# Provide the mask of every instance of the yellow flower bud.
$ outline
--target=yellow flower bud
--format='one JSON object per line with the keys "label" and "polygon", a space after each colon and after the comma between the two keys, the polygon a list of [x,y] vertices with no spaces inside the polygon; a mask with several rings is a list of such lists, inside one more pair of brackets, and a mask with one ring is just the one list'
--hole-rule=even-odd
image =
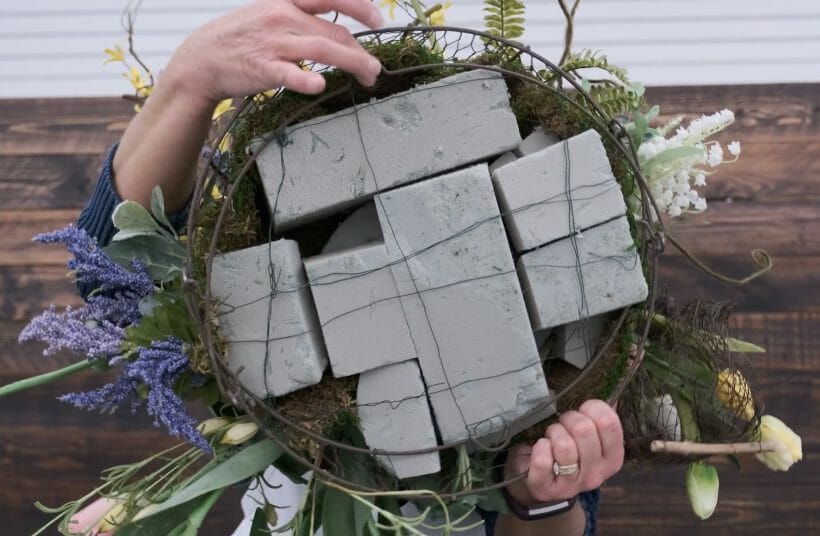
{"label": "yellow flower bud", "polygon": [[239,445],[253,438],[258,432],[259,428],[257,424],[252,422],[236,423],[228,429],[220,441],[221,444],[230,445]]}
{"label": "yellow flower bud", "polygon": [[98,526],[98,532],[108,532],[117,529],[127,519],[127,511],[124,503],[119,503],[109,510],[103,517]]}
{"label": "yellow flower bud", "polygon": [[686,474],[686,484],[687,494],[694,512],[700,519],[704,520],[710,517],[713,513],[717,505],[719,489],[719,481],[717,471],[715,467],[701,462],[694,462],[689,465]]}
{"label": "yellow flower bud", "polygon": [[198,425],[197,429],[202,435],[206,437],[212,434],[218,430],[227,426],[232,422],[225,418],[219,417],[215,417],[206,420],[202,422]]}
{"label": "yellow flower bud", "polygon": [[732,370],[727,368],[720,371],[716,381],[716,394],[719,400],[729,409],[735,412],[735,414],[749,420],[754,419],[754,400],[752,396],[751,390],[743,375],[738,370]]}
{"label": "yellow flower bud", "polygon": [[764,415],[761,419],[759,430],[759,440],[765,443],[769,442],[776,444],[776,450],[768,452],[763,452],[756,454],[757,459],[770,469],[786,471],[796,462],[802,460],[803,455],[801,438],[779,419],[770,415]]}

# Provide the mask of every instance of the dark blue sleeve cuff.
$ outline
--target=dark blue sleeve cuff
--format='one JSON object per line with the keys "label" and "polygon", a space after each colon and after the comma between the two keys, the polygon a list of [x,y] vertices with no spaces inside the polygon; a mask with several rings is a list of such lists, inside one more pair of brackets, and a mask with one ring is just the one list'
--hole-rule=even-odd
{"label": "dark blue sleeve cuff", "polygon": [[111,217],[116,206],[122,201],[116,191],[113,184],[113,159],[119,144],[115,144],[109,152],[103,164],[100,176],[91,197],[79,217],[77,225],[95,239],[100,247],[106,246],[117,231],[113,224]]}

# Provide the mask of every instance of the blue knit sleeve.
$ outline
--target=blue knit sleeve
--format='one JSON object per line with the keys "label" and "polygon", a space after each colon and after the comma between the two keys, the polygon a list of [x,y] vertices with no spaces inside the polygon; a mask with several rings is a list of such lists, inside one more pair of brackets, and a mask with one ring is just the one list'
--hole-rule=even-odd
{"label": "blue knit sleeve", "polygon": [[[114,210],[122,201],[114,186],[113,159],[119,144],[115,144],[109,152],[102,166],[101,173],[91,197],[82,211],[78,219],[77,226],[96,239],[99,246],[104,247],[109,244],[117,230],[112,221],[112,217]],[[182,229],[187,221],[191,200],[189,199],[184,209],[169,215],[169,221],[178,231]],[[78,283],[81,295],[85,298],[94,290],[90,285],[83,283]]]}
{"label": "blue knit sleeve", "polygon": [[[577,499],[585,513],[586,521],[584,536],[595,536],[597,531],[597,514],[598,504],[600,497],[600,489],[590,491],[579,494]],[[479,512],[484,519],[486,536],[494,536],[496,521],[497,523],[498,512],[487,512],[479,510]]]}
{"label": "blue knit sleeve", "polygon": [[113,169],[112,162],[117,149],[116,143],[109,152],[103,164],[100,176],[91,197],[79,217],[77,225],[97,240],[98,244],[102,247],[108,244],[113,236],[117,231],[112,222],[111,217],[114,209],[121,201],[113,185]]}
{"label": "blue knit sleeve", "polygon": [[[113,159],[119,144],[115,144],[109,152],[103,164],[100,176],[91,197],[79,217],[77,225],[97,240],[98,246],[103,247],[107,246],[117,231],[112,221],[112,215],[114,210],[122,201],[114,186]],[[178,232],[185,226],[189,212],[191,200],[189,199],[184,209],[169,215],[169,221]]]}

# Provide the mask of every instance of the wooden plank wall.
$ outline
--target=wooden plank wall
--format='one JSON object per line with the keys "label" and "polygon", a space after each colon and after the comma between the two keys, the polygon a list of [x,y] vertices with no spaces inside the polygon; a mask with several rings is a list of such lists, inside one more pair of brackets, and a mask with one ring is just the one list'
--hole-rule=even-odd
{"label": "wooden plank wall", "polygon": [[[721,467],[721,498],[718,513],[708,522],[699,522],[690,514],[680,467],[655,472],[628,468],[605,487],[599,522],[604,534],[800,534],[820,531],[820,487],[820,422],[816,409],[820,396],[820,107],[820,84],[722,87],[650,89],[648,99],[660,105],[664,115],[694,115],[727,107],[735,110],[738,122],[722,140],[741,139],[744,153],[737,164],[722,167],[708,188],[709,211],[672,226],[675,235],[711,266],[739,277],[750,268],[750,250],[764,247],[775,257],[775,271],[739,291],[706,277],[671,249],[662,259],[662,284],[681,299],[700,297],[737,301],[737,335],[768,347],[768,355],[754,358],[754,384],[768,411],[785,419],[803,438],[805,461],[788,473],[773,473],[750,461],[740,472],[729,466]],[[133,113],[130,105],[114,98],[0,100],[0,384],[67,364],[68,356],[43,357],[38,347],[17,345],[16,338],[27,319],[50,305],[78,303],[75,291],[65,277],[65,255],[60,249],[31,245],[30,236],[74,221],[88,194],[104,153],[123,130]],[[144,417],[125,414],[105,418],[77,411],[53,399],[57,393],[93,388],[101,378],[81,377],[0,400],[0,512],[5,512],[3,534],[27,534],[47,519],[32,507],[34,499],[56,506],[92,488],[100,469],[134,460],[170,441]],[[222,502],[204,534],[228,534],[238,519],[238,491]]]}

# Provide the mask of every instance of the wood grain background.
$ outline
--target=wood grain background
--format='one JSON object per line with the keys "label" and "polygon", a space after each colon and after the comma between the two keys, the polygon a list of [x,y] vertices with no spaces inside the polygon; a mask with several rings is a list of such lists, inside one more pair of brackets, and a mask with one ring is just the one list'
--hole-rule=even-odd
{"label": "wood grain background", "polygon": [[[805,460],[787,473],[772,473],[751,460],[739,471],[730,465],[721,468],[720,506],[712,519],[700,523],[690,512],[684,489],[682,467],[655,471],[628,467],[604,488],[599,524],[603,534],[820,534],[820,421],[817,410],[820,393],[820,84],[725,87],[656,88],[648,91],[648,101],[659,104],[664,114],[690,116],[727,107],[736,112],[737,122],[722,140],[741,139],[744,151],[738,163],[722,167],[707,189],[710,206],[706,214],[675,223],[671,231],[711,266],[739,277],[751,270],[750,250],[764,247],[775,259],[775,271],[739,290],[706,277],[672,249],[662,259],[662,285],[681,299],[700,297],[736,301],[736,335],[768,347],[767,355],[752,358],[755,368],[750,379],[767,412],[780,416],[803,437]],[[74,288],[65,278],[65,253],[57,247],[34,246],[29,240],[34,234],[60,227],[76,218],[96,178],[103,155],[120,134],[134,112],[129,104],[113,98],[0,100],[0,384],[69,364],[70,356],[42,357],[40,347],[18,345],[15,339],[27,320],[51,304],[79,303]],[[83,376],[0,400],[0,512],[5,513],[2,534],[27,535],[47,519],[32,506],[36,499],[53,506],[79,496],[93,486],[102,468],[138,459],[170,441],[145,418],[125,413],[105,418],[75,410],[54,400],[57,394],[96,387],[104,378]],[[202,534],[228,535],[239,519],[238,489],[220,502]]]}

